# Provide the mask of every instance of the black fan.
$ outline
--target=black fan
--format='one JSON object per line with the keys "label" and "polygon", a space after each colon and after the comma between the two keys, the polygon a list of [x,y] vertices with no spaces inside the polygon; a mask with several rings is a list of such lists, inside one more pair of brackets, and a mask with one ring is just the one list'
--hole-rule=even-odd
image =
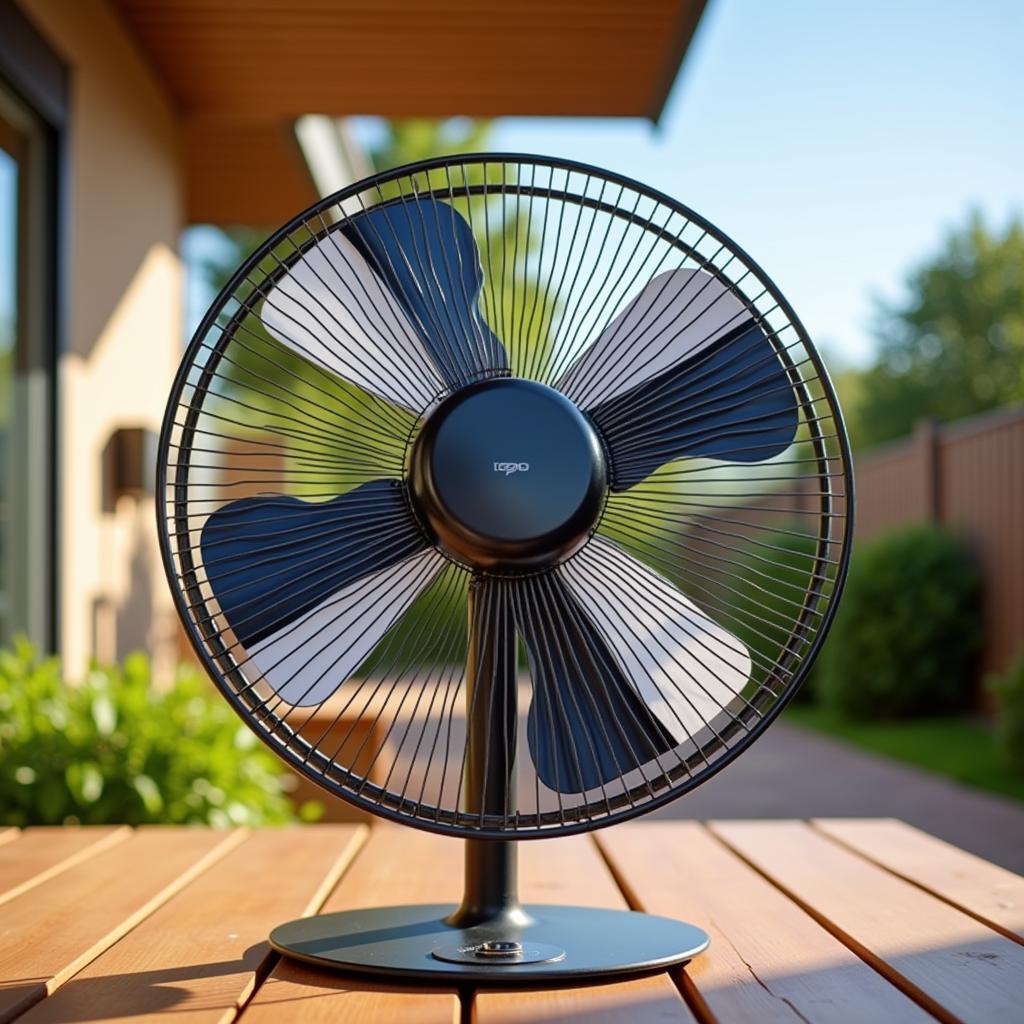
{"label": "black fan", "polygon": [[223,693],[251,728],[288,763],[328,791],[380,816],[467,839],[466,895],[462,907],[395,907],[295,921],[273,932],[275,947],[301,959],[404,976],[523,980],[618,972],[685,961],[705,947],[707,935],[690,925],[638,913],[518,905],[514,840],[587,831],[650,811],[707,780],[761,734],[801,683],[827,630],[845,573],[852,525],[849,452],[835,397],[820,360],[790,307],[756,264],[715,228],[678,203],[634,182],[586,166],[532,157],[481,155],[432,161],[378,175],[316,204],[266,241],[227,284],[191,342],[173,388],[160,443],[158,518],[167,573],[194,649]]}

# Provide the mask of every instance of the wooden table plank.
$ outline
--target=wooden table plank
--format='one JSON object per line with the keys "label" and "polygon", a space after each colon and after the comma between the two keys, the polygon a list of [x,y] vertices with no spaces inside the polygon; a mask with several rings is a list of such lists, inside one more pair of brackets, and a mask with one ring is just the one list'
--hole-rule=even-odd
{"label": "wooden table plank", "polygon": [[[474,1024],[524,1024],[546,1020],[598,1020],[605,1024],[644,1024],[648,1022],[684,1022],[694,1024],[696,1019],[667,972],[640,979],[593,986],[542,990],[477,991],[474,999],[472,1018]],[[520,896],[525,901],[627,909],[628,904],[591,837],[579,836],[554,840],[531,841],[520,845]]]}
{"label": "wooden table plank", "polygon": [[661,1024],[695,1024],[696,1019],[667,974],[659,974],[629,981],[576,988],[498,992],[478,991],[474,1002],[473,1023],[500,1021],[504,1024],[537,1024],[542,1021],[581,1022],[593,1021],[602,1024],[645,1024],[652,1021]]}
{"label": "wooden table plank", "polygon": [[315,912],[365,838],[366,826],[330,825],[269,830],[254,834],[199,876],[56,992],[21,1018],[27,1024],[48,1024],[87,1019],[93,1022],[217,1022],[230,1020],[266,974],[272,953],[265,939],[271,928],[282,920]]}
{"label": "wooden table plank", "polygon": [[702,826],[692,822],[661,822],[619,826],[596,835],[632,905],[654,913],[690,921],[707,930],[712,938],[709,950],[694,960],[685,973],[688,995],[710,1015],[733,1024],[797,1024],[802,1021],[859,1024],[870,1021],[926,1022],[934,1019],[878,974],[799,907],[723,845]]}
{"label": "wooden table plank", "polygon": [[462,842],[406,827],[384,824],[373,827],[369,841],[323,906],[324,913],[339,910],[411,903],[459,902],[462,888]]}
{"label": "wooden table plank", "polygon": [[[403,1022],[410,1024],[458,1024],[461,1014],[459,999],[454,989],[419,988],[366,984],[333,972],[319,970],[284,958],[279,962],[243,1012],[240,1024],[274,1024],[286,1020],[291,1024]],[[391,904],[457,901],[461,890],[461,843],[408,828],[381,825],[372,828],[371,836],[322,908],[323,912]]]}
{"label": "wooden table plank", "polygon": [[812,822],[815,827],[884,867],[969,913],[1017,941],[1024,941],[1024,877],[987,861],[895,819],[817,819]]}
{"label": "wooden table plank", "polygon": [[[128,838],[132,831],[126,827],[92,827],[53,826],[26,829],[17,841],[0,847],[0,904],[8,901],[109,847]],[[19,832],[12,830],[17,837]]]}
{"label": "wooden table plank", "polygon": [[277,1024],[299,1022],[303,1024],[376,1024],[459,1024],[461,1017],[459,998],[456,992],[430,988],[414,989],[366,983],[343,975],[319,971],[283,960],[260,988],[240,1020],[246,1024]]}
{"label": "wooden table plank", "polygon": [[[896,822],[822,821],[812,828],[801,823],[715,823],[716,836],[691,822],[641,823],[598,834],[598,840],[632,904],[699,923],[712,933],[712,949],[690,966],[684,986],[697,1018],[666,974],[608,985],[538,991],[479,992],[471,1008],[476,1024],[565,1019],[612,1021],[719,1021],[723,1024],[922,1020],[922,1013],[896,986],[946,1021],[1018,1021],[1024,998],[1024,947],[985,926],[1019,923],[1017,877]],[[6,842],[0,830],[0,894],[17,887],[0,911],[0,990],[0,1022],[28,1008],[26,1024],[76,1020],[137,1022],[171,1017],[228,1024],[253,988],[257,989],[239,1024],[348,1021],[459,1024],[461,1007],[454,991],[390,988],[300,966],[269,954],[263,940],[269,926],[318,905],[344,866],[344,825],[230,835],[191,829],[144,829],[128,835],[77,829],[53,830],[56,846],[15,830]],[[461,893],[462,843],[406,829],[379,825],[324,904],[324,910],[405,902],[456,901]],[[521,895],[529,901],[624,907],[623,893],[590,837],[521,844]]]}
{"label": "wooden table plank", "polygon": [[127,839],[5,904],[0,915],[0,980],[0,1023],[9,1020],[59,987],[198,874],[244,839],[245,833],[182,828],[156,827],[139,830]]}
{"label": "wooden table plank", "polygon": [[855,854],[805,824],[793,822],[732,822],[712,822],[714,832],[868,961],[943,1021],[958,1019],[969,1024],[1020,1023],[1024,988],[1024,948],[960,911]]}

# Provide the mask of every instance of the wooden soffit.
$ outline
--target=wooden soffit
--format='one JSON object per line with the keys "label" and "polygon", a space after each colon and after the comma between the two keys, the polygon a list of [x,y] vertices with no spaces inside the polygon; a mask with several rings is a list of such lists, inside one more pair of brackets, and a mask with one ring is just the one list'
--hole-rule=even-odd
{"label": "wooden soffit", "polygon": [[[583,116],[659,118],[705,4],[705,0],[511,0],[502,4],[472,0],[113,0],[130,32],[184,118],[188,138],[209,143],[217,131],[232,132],[231,138],[189,158],[192,170],[189,217],[206,216],[216,189],[196,179],[237,167],[249,147],[246,136],[267,145],[268,125],[280,131],[303,113],[397,117],[498,116]],[[261,152],[274,166],[293,167],[298,158],[290,133],[281,131],[278,153]],[[297,208],[291,196],[281,196],[291,211]],[[263,205],[269,209],[281,204],[267,196]]]}

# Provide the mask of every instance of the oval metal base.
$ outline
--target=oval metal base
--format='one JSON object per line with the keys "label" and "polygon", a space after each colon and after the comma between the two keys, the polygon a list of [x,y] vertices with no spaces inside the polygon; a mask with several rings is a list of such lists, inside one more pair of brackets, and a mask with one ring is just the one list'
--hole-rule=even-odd
{"label": "oval metal base", "polygon": [[[288,922],[274,929],[269,939],[273,947],[283,954],[324,967],[410,980],[458,979],[478,983],[556,983],[578,977],[595,978],[648,971],[684,963],[708,947],[708,934],[693,925],[639,912],[550,905],[528,905],[524,908],[533,922],[510,934],[498,934],[486,924],[463,930],[446,924],[444,920],[452,911],[451,905],[436,904],[375,908],[327,914]],[[434,955],[456,949],[466,951],[491,940],[515,940],[528,949],[547,947],[566,951],[562,959],[530,962],[471,956],[457,963]]]}

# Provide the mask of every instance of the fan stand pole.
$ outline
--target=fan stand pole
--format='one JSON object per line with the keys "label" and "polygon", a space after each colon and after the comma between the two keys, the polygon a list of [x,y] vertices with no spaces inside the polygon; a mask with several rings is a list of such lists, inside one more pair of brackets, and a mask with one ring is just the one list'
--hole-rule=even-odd
{"label": "fan stand pole", "polygon": [[[504,588],[492,588],[485,594],[486,585],[480,577],[474,577],[469,586],[469,607],[466,704],[467,710],[467,753],[464,783],[465,805],[468,812],[505,817],[516,804],[516,760],[518,712],[517,687],[517,651],[515,625]],[[517,843],[511,841],[466,839],[464,893],[460,906],[445,922],[459,929],[487,925],[497,933],[508,932],[511,938],[532,920],[519,903],[517,880]]]}

